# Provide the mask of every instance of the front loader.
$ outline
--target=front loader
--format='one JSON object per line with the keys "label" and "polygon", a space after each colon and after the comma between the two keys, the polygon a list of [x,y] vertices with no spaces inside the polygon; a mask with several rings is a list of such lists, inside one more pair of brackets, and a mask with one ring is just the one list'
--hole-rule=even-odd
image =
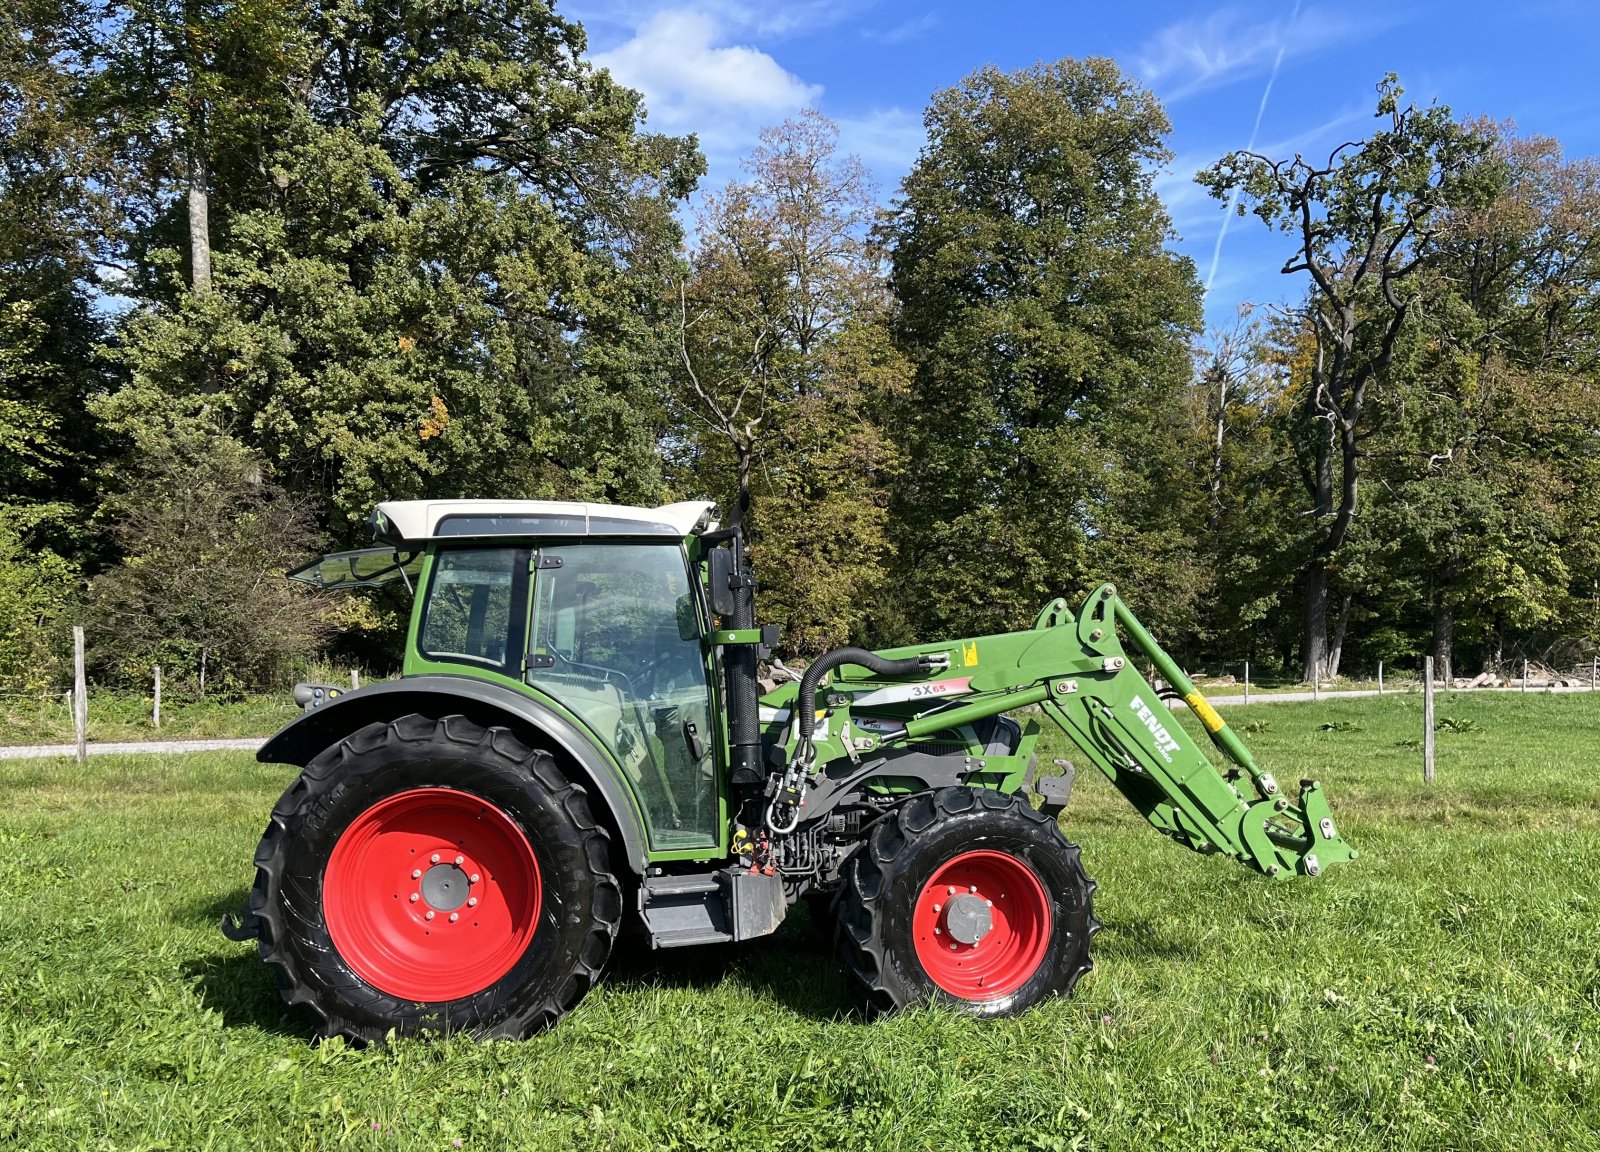
{"label": "front loader", "polygon": [[[291,575],[328,589],[401,583],[414,594],[402,677],[351,692],[313,684],[296,689],[306,713],[267,743],[259,758],[303,769],[275,807],[256,855],[256,881],[243,918],[222,925],[233,939],[255,938],[289,1002],[309,1006],[326,1032],[364,1041],[428,1029],[522,1036],[558,1021],[600,977],[618,932],[632,928],[663,949],[768,936],[798,901],[827,923],[846,966],[877,1009],[934,999],[979,1015],[1005,1015],[1071,989],[1090,966],[1093,885],[1060,828],[1076,767],[1063,759],[1041,772],[1035,752],[1041,720],[1052,722],[1156,829],[1195,851],[1227,856],[1269,877],[1311,876],[1353,857],[1313,780],[1291,801],[1107,584],[1092,593],[1075,616],[1063,599],[1047,605],[1030,630],[880,651],[838,648],[764,694],[756,672],[778,629],[760,625],[740,528],[718,528],[705,502],[650,509],[535,501],[412,501],[379,505],[372,519],[378,547],[324,557]],[[1220,771],[1172,717],[1163,692],[1179,695],[1202,723],[1226,767]],[[1167,687],[1159,693],[1135,668],[1141,658]]]}

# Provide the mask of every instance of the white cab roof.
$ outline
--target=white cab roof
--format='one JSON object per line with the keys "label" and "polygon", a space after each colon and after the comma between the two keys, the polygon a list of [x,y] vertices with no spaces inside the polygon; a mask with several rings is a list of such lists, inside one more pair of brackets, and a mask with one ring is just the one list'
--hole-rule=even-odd
{"label": "white cab roof", "polygon": [[652,509],[581,502],[522,500],[422,500],[381,502],[374,511],[373,526],[378,538],[392,543],[443,538],[515,535],[522,536],[608,536],[653,535],[683,537],[714,526],[709,516],[715,504],[708,501],[679,502]]}

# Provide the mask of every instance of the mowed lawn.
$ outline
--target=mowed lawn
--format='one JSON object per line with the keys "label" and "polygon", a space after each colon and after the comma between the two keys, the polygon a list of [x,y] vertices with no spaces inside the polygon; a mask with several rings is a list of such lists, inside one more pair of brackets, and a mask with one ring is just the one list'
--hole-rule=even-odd
{"label": "mowed lawn", "polygon": [[257,835],[289,772],[238,754],[0,763],[0,1145],[8,1148],[759,1149],[1576,1149],[1600,1146],[1600,700],[1583,695],[1444,696],[1437,711],[1473,730],[1440,732],[1437,784],[1420,784],[1421,697],[1256,706],[1227,712],[1263,760],[1284,783],[1320,778],[1360,859],[1315,881],[1271,882],[1224,860],[1197,857],[1156,836],[1100,778],[1082,780],[1065,823],[1099,882],[1097,966],[1076,995],[1014,1019],[983,1023],[935,1009],[869,1022],[799,909],[776,939],[739,948],[653,956],[634,947],[620,953],[607,981],[554,1031],[521,1044],[419,1039],[366,1050],[311,1042],[308,1017],[284,1008],[253,947],[226,942],[214,924],[245,897]]}

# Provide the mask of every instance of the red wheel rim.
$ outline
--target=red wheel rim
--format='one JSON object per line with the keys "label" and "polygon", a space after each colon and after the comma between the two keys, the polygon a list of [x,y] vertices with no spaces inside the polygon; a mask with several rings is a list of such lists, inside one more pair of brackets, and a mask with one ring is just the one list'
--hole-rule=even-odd
{"label": "red wheel rim", "polygon": [[913,913],[913,935],[917,958],[933,983],[951,995],[967,1001],[989,1001],[1013,994],[1040,968],[1051,936],[1051,906],[1039,877],[1024,861],[1004,853],[984,850],[962,853],[943,864],[919,891]]}
{"label": "red wheel rim", "polygon": [[420,1002],[437,1002],[472,996],[501,979],[525,952],[539,924],[541,889],[539,866],[527,836],[505,811],[477,797],[448,788],[421,788],[398,793],[368,808],[342,833],[328,861],[323,884],[323,905],[329,934],[338,953],[363,980],[393,997]]}

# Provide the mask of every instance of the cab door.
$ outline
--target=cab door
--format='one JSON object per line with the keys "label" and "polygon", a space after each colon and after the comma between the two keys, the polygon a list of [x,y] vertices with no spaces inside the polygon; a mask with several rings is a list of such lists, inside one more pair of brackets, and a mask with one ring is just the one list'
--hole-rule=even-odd
{"label": "cab door", "polygon": [[711,727],[711,695],[697,604],[686,557],[680,543],[618,542],[549,545],[539,548],[536,559],[525,679],[572,710],[615,754],[643,807],[652,847],[657,850],[716,848],[721,840],[721,803]]}

